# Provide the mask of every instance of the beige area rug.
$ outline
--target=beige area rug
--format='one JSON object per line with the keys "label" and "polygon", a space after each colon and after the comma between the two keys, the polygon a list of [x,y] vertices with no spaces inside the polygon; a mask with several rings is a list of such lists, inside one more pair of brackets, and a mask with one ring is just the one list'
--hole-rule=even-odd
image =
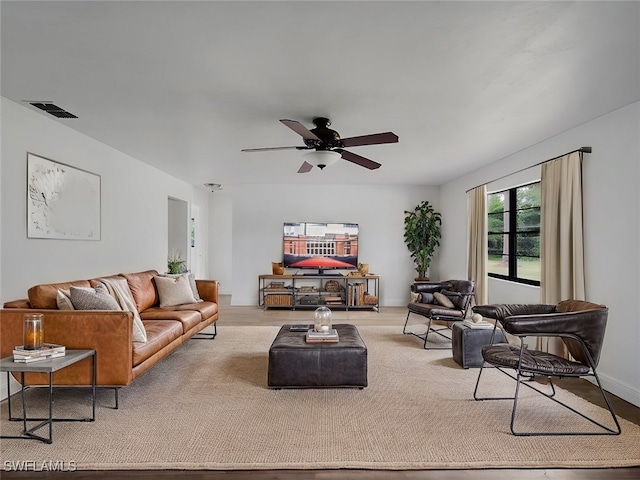
{"label": "beige area rug", "polygon": [[[401,327],[359,327],[368,349],[369,386],[365,389],[340,389],[272,390],[267,388],[268,349],[279,328],[275,327],[220,327],[216,340],[192,340],[120,393],[120,411],[109,408],[114,394],[105,390],[99,391],[97,417],[95,423],[55,423],[53,445],[30,440],[1,440],[1,461],[72,461],[79,470],[140,469],[322,469],[346,468],[363,469],[442,469],[575,467],[592,468],[640,465],[640,427],[621,419],[623,432],[621,436],[514,437],[509,432],[510,401],[475,402],[472,395],[478,369],[463,370],[452,360],[450,351],[425,351],[415,338],[400,334]],[[527,393],[520,410],[537,425],[562,425],[573,430],[584,427],[582,423],[544,398]],[[56,414],[86,415],[88,408],[87,390],[56,390]],[[493,393],[513,394],[514,382],[496,371],[491,371],[486,386]],[[610,424],[606,411],[562,390],[557,395]],[[6,400],[2,406],[2,434],[19,431],[20,422],[7,422]],[[42,402],[45,392],[39,389],[29,391],[32,403]]]}

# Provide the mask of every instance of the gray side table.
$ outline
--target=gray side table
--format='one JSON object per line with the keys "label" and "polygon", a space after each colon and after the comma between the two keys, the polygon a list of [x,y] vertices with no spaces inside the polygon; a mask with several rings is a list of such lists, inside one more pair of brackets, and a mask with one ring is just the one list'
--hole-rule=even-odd
{"label": "gray side table", "polygon": [[[11,409],[11,395],[8,396],[9,421],[23,421],[23,435],[0,436],[0,438],[12,438],[35,439],[52,444],[53,422],[62,421],[77,421],[86,422],[95,421],[96,387],[96,369],[95,350],[66,350],[65,356],[31,363],[24,363],[14,362],[12,357],[6,357],[0,360],[0,371],[7,372],[7,385],[9,385],[10,372],[19,372],[21,380],[22,417],[13,417]],[[92,416],[88,418],[53,418],[53,373],[90,357],[91,359]],[[47,418],[28,418],[25,394],[25,388],[24,374],[31,373],[49,373],[49,387],[48,408],[49,414]],[[48,425],[49,437],[38,436],[35,431]],[[41,422],[31,428],[27,428],[27,422],[36,421]]]}

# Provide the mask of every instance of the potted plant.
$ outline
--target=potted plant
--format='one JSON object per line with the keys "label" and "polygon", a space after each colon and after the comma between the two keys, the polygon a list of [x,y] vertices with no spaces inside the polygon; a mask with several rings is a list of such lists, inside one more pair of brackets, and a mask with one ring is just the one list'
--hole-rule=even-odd
{"label": "potted plant", "polygon": [[415,264],[418,276],[416,280],[428,280],[427,274],[431,259],[441,237],[441,226],[442,222],[440,213],[435,211],[433,207],[425,200],[416,206],[413,211],[405,211],[404,229],[404,240],[410,252]]}
{"label": "potted plant", "polygon": [[169,274],[177,274],[182,273],[185,269],[185,261],[181,257],[179,253],[175,253],[168,257],[167,264]]}

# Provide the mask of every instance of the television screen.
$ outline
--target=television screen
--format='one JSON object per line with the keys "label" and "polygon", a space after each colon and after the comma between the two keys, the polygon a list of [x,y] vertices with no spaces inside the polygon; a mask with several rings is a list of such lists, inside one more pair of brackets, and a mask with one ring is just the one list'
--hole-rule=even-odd
{"label": "television screen", "polygon": [[359,229],[358,224],[348,223],[303,223],[285,223],[283,238],[283,265],[288,268],[316,269],[321,273],[326,269],[356,269],[358,264],[358,237]]}

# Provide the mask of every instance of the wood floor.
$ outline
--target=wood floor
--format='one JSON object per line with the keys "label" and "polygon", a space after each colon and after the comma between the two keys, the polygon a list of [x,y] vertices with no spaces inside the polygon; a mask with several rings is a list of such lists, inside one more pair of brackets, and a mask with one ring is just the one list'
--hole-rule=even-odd
{"label": "wood floor", "polygon": [[[54,472],[0,472],[2,479],[61,479],[72,478],[77,480],[102,479],[124,479],[131,480],[184,478],[188,480],[442,480],[531,480],[636,480],[640,478],[640,465],[633,468],[603,469],[505,469],[459,470],[391,471],[352,470],[278,470],[256,471],[77,471],[72,473]],[[287,323],[312,323],[313,311],[291,311],[275,309],[263,310],[257,307],[230,306],[227,297],[222,297],[219,323],[218,330],[222,336],[225,326],[280,325]],[[357,326],[372,325],[397,325],[400,332],[406,316],[406,309],[402,307],[382,307],[379,312],[333,312],[334,322],[348,322]],[[558,380],[558,385],[591,402],[602,405],[598,390],[589,381],[577,379]],[[640,425],[640,408],[609,394],[610,400],[618,416],[634,423]],[[590,452],[585,452],[586,459]]]}

